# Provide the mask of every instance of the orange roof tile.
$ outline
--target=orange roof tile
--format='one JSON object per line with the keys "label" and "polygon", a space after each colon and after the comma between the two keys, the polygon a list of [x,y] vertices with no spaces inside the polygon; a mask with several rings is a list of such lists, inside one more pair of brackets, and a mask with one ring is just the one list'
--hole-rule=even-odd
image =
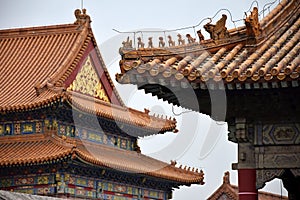
{"label": "orange roof tile", "polygon": [[[223,81],[226,87],[228,85],[243,84],[268,83],[286,81],[293,81],[299,84],[300,64],[300,60],[299,56],[300,50],[300,5],[297,0],[290,1],[282,0],[276,8],[267,15],[264,19],[260,21],[261,33],[256,39],[255,43],[249,41],[254,38],[246,35],[246,27],[229,30],[230,38],[223,42],[217,41],[213,44],[211,40],[201,41],[200,43],[188,44],[184,47],[183,46],[159,48],[145,48],[126,50],[122,52],[122,59],[120,63],[121,73],[116,75],[117,81],[124,84],[129,83],[138,84],[141,76],[144,78],[143,81],[160,84],[163,78],[166,85],[172,85],[172,82],[176,81],[180,82],[186,79],[191,83],[195,89],[205,85],[206,82],[210,80],[217,82]],[[173,58],[171,65],[166,64]]]}
{"label": "orange roof tile", "polygon": [[[20,111],[35,108],[39,108],[51,102],[69,99],[70,104],[74,103],[77,107],[89,112],[95,112],[101,116],[121,121],[138,126],[157,130],[161,132],[176,130],[176,121],[172,119],[163,119],[148,115],[148,112],[143,112],[128,108],[124,104],[115,88],[113,83],[103,62],[90,26],[90,21],[84,23],[77,20],[74,24],[70,24],[49,26],[0,30],[0,112],[7,112]],[[82,95],[74,95],[74,93],[67,91],[64,84],[74,71],[80,60],[91,42],[94,46],[98,57],[104,72],[113,91],[112,92],[120,102],[120,106],[116,105],[109,105],[95,99],[89,99]],[[112,115],[112,111],[116,112],[121,115]],[[90,103],[93,102],[92,107]]]}
{"label": "orange roof tile", "polygon": [[157,132],[163,132],[176,129],[176,119],[159,118],[148,114],[148,110],[145,109],[145,112],[141,112],[134,109],[119,106],[104,102],[81,94],[76,92],[68,92],[68,98],[72,105],[77,107],[86,112],[93,113],[100,116],[118,121],[124,122],[136,126],[144,128],[144,129],[153,130]]}
{"label": "orange roof tile", "polygon": [[31,164],[39,164],[47,161],[70,157],[73,159],[77,158],[91,164],[101,166],[99,167],[111,168],[131,173],[138,173],[186,184],[203,184],[203,172],[193,171],[179,168],[172,164],[168,164],[136,152],[110,147],[103,145],[95,145],[87,141],[81,141],[77,139],[65,138],[60,138],[53,132],[49,132],[44,134],[39,134],[12,136],[5,136],[0,141],[0,166],[22,165]]}
{"label": "orange roof tile", "polygon": [[84,51],[83,44],[87,35],[87,31],[78,30],[78,26],[73,24],[69,24],[67,25],[51,26],[28,28],[1,30],[0,33],[0,66],[1,90],[0,105],[1,110],[11,107],[23,106],[41,102],[45,99],[53,97],[55,93],[49,91],[41,96],[37,96],[35,88],[36,84],[46,82],[44,81],[48,78],[54,77],[58,71],[61,71],[61,68],[68,68],[71,63],[66,63],[66,58],[73,57],[73,61],[78,54],[78,51]]}
{"label": "orange roof tile", "polygon": [[72,145],[70,144],[61,142],[62,140],[58,137],[47,134],[46,136],[42,134],[33,134],[29,135],[6,137],[1,138],[0,143],[0,166],[17,165],[32,164],[43,163],[48,161],[53,160],[67,156],[69,156],[72,152]]}

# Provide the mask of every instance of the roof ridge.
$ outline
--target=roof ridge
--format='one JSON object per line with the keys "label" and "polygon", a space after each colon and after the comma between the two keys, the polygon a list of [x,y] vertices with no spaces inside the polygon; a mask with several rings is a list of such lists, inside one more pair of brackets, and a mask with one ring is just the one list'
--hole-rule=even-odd
{"label": "roof ridge", "polygon": [[74,12],[76,19],[77,20],[73,23],[78,26],[78,30],[81,30],[79,37],[80,38],[77,38],[74,46],[70,49],[69,53],[65,58],[59,69],[50,77],[54,82],[54,84],[58,86],[62,86],[65,81],[75,68],[79,61],[82,57],[85,51],[88,47],[89,42],[90,42],[92,37],[93,37],[92,31],[90,25],[91,21],[90,16],[86,14],[86,10],[85,8],[81,10],[77,8]]}
{"label": "roof ridge", "polygon": [[74,30],[74,26],[75,27],[79,26],[73,23],[69,23],[67,24],[50,25],[42,26],[37,26],[25,27],[9,28],[0,30],[0,38],[15,36],[19,36],[21,37],[23,33],[32,34],[37,34],[37,32],[48,33],[54,33],[58,31],[59,30],[63,30],[61,31],[66,32],[71,31],[68,29]]}
{"label": "roof ridge", "polygon": [[[39,83],[35,83],[42,89],[44,88],[43,87],[51,85],[59,87],[64,87],[63,83],[71,73],[74,69],[83,55],[88,46],[89,41],[90,41],[93,36],[93,35],[90,28],[90,24],[91,20],[89,15],[86,14],[86,9],[82,9],[82,14],[80,9],[76,9],[74,12],[76,19],[76,21],[72,24],[70,24],[73,28],[77,26],[76,31],[78,31],[79,35],[72,47],[67,54],[64,59],[57,71],[56,71],[41,84]],[[63,25],[59,25],[57,26],[62,26],[63,28]],[[73,32],[74,34],[74,29]]]}
{"label": "roof ridge", "polygon": [[74,69],[82,56],[87,47],[90,40],[91,39],[87,36],[89,35],[89,31],[88,26],[86,26],[85,25],[76,41],[74,46],[70,49],[69,53],[64,60],[60,67],[50,78],[50,79],[54,84],[58,86],[62,86],[63,83],[66,79],[71,73]]}

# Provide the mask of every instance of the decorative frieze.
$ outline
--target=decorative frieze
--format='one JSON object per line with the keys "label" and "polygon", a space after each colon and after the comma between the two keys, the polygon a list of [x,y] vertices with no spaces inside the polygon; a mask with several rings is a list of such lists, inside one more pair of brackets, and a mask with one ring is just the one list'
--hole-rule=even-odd
{"label": "decorative frieze", "polygon": [[257,189],[264,187],[265,183],[274,179],[275,178],[282,178],[283,174],[290,169],[296,178],[300,175],[300,165],[299,167],[300,159],[300,123],[295,123],[287,122],[275,123],[249,122],[241,118],[237,118],[234,124],[229,125],[230,134],[229,135],[231,141],[238,143],[238,164],[232,165],[237,169],[256,169],[256,183]]}
{"label": "decorative frieze", "polygon": [[229,135],[228,133],[229,140],[237,143],[248,142],[253,142],[254,145],[264,146],[267,145],[289,145],[300,144],[300,123],[284,123],[272,124],[252,123],[248,123],[245,119],[241,118],[237,118],[234,124],[229,124]]}
{"label": "decorative frieze", "polygon": [[109,133],[103,131],[92,129],[87,128],[72,124],[68,124],[63,122],[61,122],[55,119],[47,118],[49,119],[39,120],[17,121],[1,123],[0,126],[0,136],[18,135],[25,134],[44,133],[48,130],[57,130],[58,135],[78,138],[105,145],[117,147],[122,149],[131,150],[135,150],[135,139],[126,138],[115,134]]}
{"label": "decorative frieze", "polygon": [[98,74],[93,65],[93,64],[92,60],[90,56],[88,56],[85,62],[80,70],[76,76],[75,80],[73,81],[67,89],[69,91],[74,91],[79,92],[83,94],[89,95],[104,101],[106,102],[110,102],[109,98],[100,79]]}
{"label": "decorative frieze", "polygon": [[56,177],[62,187],[63,184],[65,193],[71,196],[81,197],[85,197],[116,200],[118,199],[127,200],[145,198],[145,199],[162,200],[166,199],[166,192],[164,191],[154,190],[138,187],[131,185],[120,183],[99,179],[89,178],[81,176],[70,174],[57,174]]}
{"label": "decorative frieze", "polygon": [[299,168],[300,158],[300,146],[298,145],[290,145],[288,146],[273,146],[255,147],[256,161],[256,168],[259,169],[268,168],[273,169],[294,168]]}
{"label": "decorative frieze", "polygon": [[4,177],[0,178],[0,188],[17,192],[19,192],[31,194],[38,194],[47,195],[54,194],[55,192],[55,181],[54,174],[29,174],[31,175],[16,176]]}
{"label": "decorative frieze", "polygon": [[286,124],[266,124],[264,125],[260,128],[258,128],[259,133],[261,133],[260,137],[258,137],[258,143],[261,144],[265,145],[284,144],[288,145],[295,144],[300,144],[300,131],[299,133],[300,128],[300,124],[296,123],[292,124],[288,123]]}
{"label": "decorative frieze", "polygon": [[58,126],[58,134],[82,139],[86,140],[100,144],[117,147],[123,149],[130,150],[134,150],[135,146],[135,140],[119,136],[119,135],[112,134],[97,130],[91,129],[86,128],[78,126],[75,127],[74,125],[70,124],[59,123]]}
{"label": "decorative frieze", "polygon": [[30,194],[39,194],[48,195],[55,194],[56,190],[58,194],[86,198],[95,198],[116,200],[118,199],[127,200],[145,198],[145,199],[162,200],[166,199],[167,195],[165,191],[159,190],[154,190],[147,188],[138,187],[131,185],[120,183],[99,179],[89,177],[85,177],[61,172],[54,174],[33,174],[20,176],[16,176],[4,177],[0,178],[0,188],[9,190],[17,192],[22,192]]}
{"label": "decorative frieze", "polygon": [[27,121],[18,121],[10,122],[0,123],[0,136],[11,135],[29,134],[36,133],[43,133],[44,121],[40,120],[29,120]]}

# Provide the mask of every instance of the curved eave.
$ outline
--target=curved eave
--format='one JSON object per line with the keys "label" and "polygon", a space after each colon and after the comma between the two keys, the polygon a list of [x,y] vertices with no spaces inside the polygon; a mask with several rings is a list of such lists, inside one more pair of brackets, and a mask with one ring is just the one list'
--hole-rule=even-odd
{"label": "curved eave", "polygon": [[187,46],[188,52],[181,51],[181,46],[176,47],[172,52],[166,49],[142,49],[130,51],[124,54],[120,63],[121,73],[116,75],[116,80],[123,85],[129,83],[138,85],[153,84],[158,84],[169,87],[178,87],[187,88],[186,82],[189,82],[194,89],[206,89],[209,87],[220,89],[244,89],[261,88],[294,87],[298,87],[299,83],[300,67],[300,60],[299,56],[300,48],[299,42],[300,34],[300,5],[295,1],[289,1],[283,0],[266,18],[272,21],[262,20],[262,33],[256,38],[256,42],[248,45],[247,40],[255,38],[242,38],[245,36],[237,37],[238,33],[244,32],[245,26],[238,29],[229,31],[231,35],[231,39],[226,43],[215,44],[209,47],[211,40]]}
{"label": "curved eave", "polygon": [[54,103],[66,98],[65,93],[61,92],[57,93],[51,90],[47,90],[40,95],[35,98],[32,102],[29,102],[24,104],[10,105],[4,106],[0,106],[0,112],[4,113],[11,112],[20,112],[29,111],[31,110],[43,108],[43,107],[48,106],[52,103]]}
{"label": "curved eave", "polygon": [[166,119],[150,116],[147,111],[143,112],[133,109],[125,107],[119,106],[105,102],[92,97],[75,92],[68,92],[68,100],[69,104],[82,111],[88,113],[101,117],[109,119],[114,120],[144,129],[152,131],[159,133],[163,133],[169,131],[174,131],[176,128],[176,119]]}
{"label": "curved eave", "polygon": [[114,120],[144,129],[148,130],[152,132],[163,133],[169,131],[176,131],[176,119],[159,118],[154,116],[150,116],[147,110],[143,112],[137,110],[108,103],[86,95],[75,92],[67,92],[61,91],[57,93],[51,90],[47,90],[42,94],[33,102],[27,104],[21,105],[0,107],[0,110],[3,114],[11,112],[23,112],[38,109],[49,106],[51,103],[67,101],[70,105],[84,112],[109,119]]}
{"label": "curved eave", "polygon": [[204,175],[202,171],[186,169],[179,168],[174,166],[133,151],[128,151],[120,149],[108,147],[101,145],[93,147],[89,146],[88,142],[83,142],[83,147],[80,143],[75,150],[77,157],[91,164],[127,173],[132,173],[143,174],[149,176],[176,182],[187,185],[194,184],[204,184]]}
{"label": "curved eave", "polygon": [[147,176],[153,177],[186,185],[195,184],[204,184],[204,175],[202,171],[179,168],[136,152],[120,149],[99,144],[95,145],[94,143],[87,141],[65,137],[66,136],[59,137],[54,130],[43,134],[39,134],[7,136],[3,136],[0,142],[0,146],[2,150],[0,153],[0,167],[4,167],[25,166],[35,164],[46,164],[50,162],[59,162],[65,159],[78,159],[86,164],[108,169],[120,171],[126,173],[132,173],[143,174]]}
{"label": "curved eave", "polygon": [[50,161],[58,162],[72,155],[72,145],[60,141],[62,140],[54,134],[50,132],[43,134],[38,134],[11,136],[3,136],[0,142],[1,150],[0,166],[4,167],[11,166],[15,166],[35,164],[44,164]]}

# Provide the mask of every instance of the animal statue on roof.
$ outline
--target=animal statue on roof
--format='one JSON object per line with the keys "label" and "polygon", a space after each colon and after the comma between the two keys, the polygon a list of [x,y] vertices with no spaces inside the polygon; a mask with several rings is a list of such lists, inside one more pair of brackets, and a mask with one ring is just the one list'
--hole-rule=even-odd
{"label": "animal statue on roof", "polygon": [[159,47],[165,47],[165,43],[163,39],[163,37],[159,37]]}
{"label": "animal statue on roof", "polygon": [[153,44],[152,37],[149,37],[148,40],[148,48],[153,48]]}
{"label": "animal statue on roof", "polygon": [[223,179],[223,183],[230,184],[230,174],[227,170],[224,174]]}
{"label": "animal statue on roof", "polygon": [[90,16],[86,14],[86,9],[82,9],[82,13],[80,9],[76,9],[74,12],[75,18],[76,16],[76,21],[73,23],[79,25],[84,25],[87,21],[88,25],[91,21]]}
{"label": "animal statue on roof", "polygon": [[185,45],[185,41],[182,37],[181,34],[177,34],[178,40],[178,45]]}
{"label": "animal statue on roof", "polygon": [[122,42],[123,48],[132,48],[132,40],[129,39],[129,37],[128,35],[127,40]]}
{"label": "animal statue on roof", "polygon": [[244,20],[246,27],[246,32],[247,36],[252,37],[256,37],[260,35],[261,31],[261,29],[258,17],[258,8],[256,7],[254,7],[253,10],[249,16],[247,16],[247,13],[245,13],[246,17]]}
{"label": "animal statue on roof", "polygon": [[175,41],[172,40],[172,36],[170,35],[168,35],[168,43],[170,47],[173,46],[175,46]]}
{"label": "animal statue on roof", "polygon": [[170,162],[172,166],[175,166],[177,164],[176,160],[173,161],[172,159]]}
{"label": "animal statue on roof", "polygon": [[137,38],[138,42],[138,48],[141,48],[139,47],[144,48],[144,44],[145,45],[143,41],[142,43],[142,38],[140,37]]}
{"label": "animal statue on roof", "polygon": [[208,23],[204,25],[204,29],[210,34],[211,39],[215,40],[226,39],[224,38],[229,38],[229,33],[225,25],[226,24],[227,16],[224,14],[223,13],[221,19],[218,20],[215,25],[210,23],[212,20]]}
{"label": "animal statue on roof", "polygon": [[190,35],[191,34],[186,34],[187,39],[189,44],[193,43],[197,40]]}
{"label": "animal statue on roof", "polygon": [[201,30],[199,30],[198,29],[197,34],[199,38],[199,42],[202,43],[200,42],[204,40],[204,37],[202,33],[201,34]]}

